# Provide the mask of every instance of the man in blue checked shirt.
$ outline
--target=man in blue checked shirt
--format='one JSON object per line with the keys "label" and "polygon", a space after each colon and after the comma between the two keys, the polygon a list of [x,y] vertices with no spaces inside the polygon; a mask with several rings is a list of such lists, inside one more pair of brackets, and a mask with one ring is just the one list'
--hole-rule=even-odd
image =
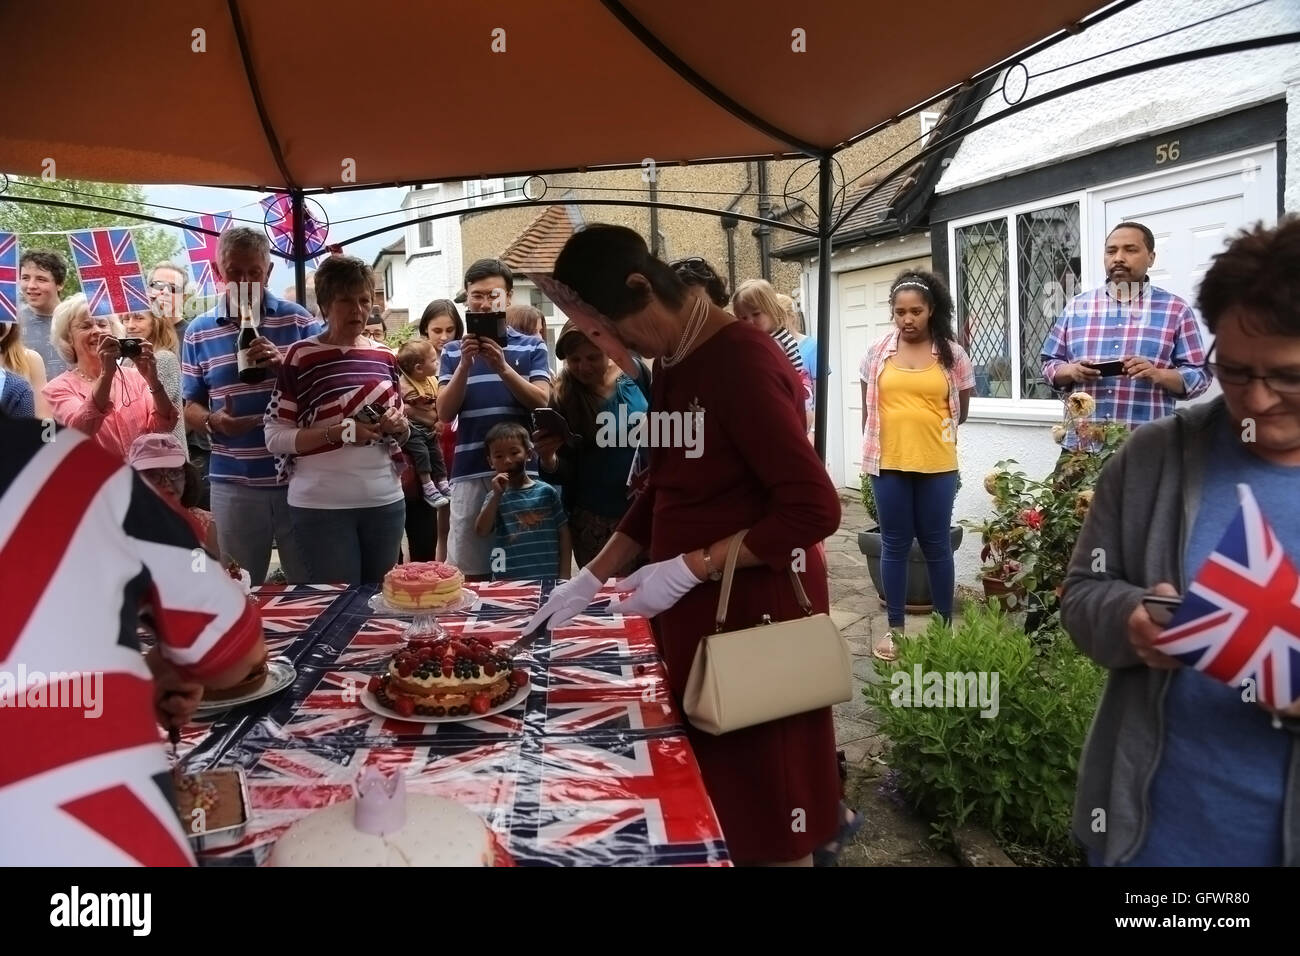
{"label": "man in blue checked shirt", "polygon": [[[1197,320],[1189,304],[1172,293],[1151,285],[1147,275],[1155,260],[1155,239],[1150,229],[1140,223],[1125,220],[1114,227],[1107,237],[1104,256],[1107,279],[1105,286],[1079,294],[1067,306],[1044,342],[1041,355],[1044,379],[1057,388],[1088,392],[1097,402],[1093,419],[1120,421],[1132,427],[1172,414],[1177,398],[1193,398],[1207,390],[1211,378],[1204,367],[1205,355]],[[1064,444],[1067,451],[1077,450],[1082,443],[1072,429],[1067,431]],[[1112,371],[1107,364],[1121,363]]]}

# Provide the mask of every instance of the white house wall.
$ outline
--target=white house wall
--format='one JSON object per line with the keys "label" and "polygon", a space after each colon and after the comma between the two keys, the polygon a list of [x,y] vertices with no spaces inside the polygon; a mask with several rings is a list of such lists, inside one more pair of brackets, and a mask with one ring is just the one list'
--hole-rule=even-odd
{"label": "white house wall", "polygon": [[[1300,43],[1189,62],[1090,87],[998,121],[968,136],[935,189],[943,194],[1097,150],[1107,145],[1141,138],[1162,130],[1184,126],[1285,95],[1295,104],[1296,67],[1300,59]],[[1147,43],[1074,66],[1068,65],[1243,5],[1240,0],[1146,0],[1023,61],[1030,74],[1063,67],[1059,71],[1029,79],[1026,98],[1143,60],[1233,41],[1300,30],[1300,4],[1292,0],[1274,0]],[[1286,208],[1300,209],[1300,158],[1289,156]],[[980,108],[980,120],[1007,108],[1002,94],[994,92]],[[1297,142],[1300,109],[1290,108],[1288,141]]]}
{"label": "white house wall", "polygon": [[[1287,95],[1287,144],[1300,145],[1300,65],[1295,69],[1288,78]],[[1284,207],[1287,212],[1300,212],[1300,148],[1287,149],[1284,198]]]}

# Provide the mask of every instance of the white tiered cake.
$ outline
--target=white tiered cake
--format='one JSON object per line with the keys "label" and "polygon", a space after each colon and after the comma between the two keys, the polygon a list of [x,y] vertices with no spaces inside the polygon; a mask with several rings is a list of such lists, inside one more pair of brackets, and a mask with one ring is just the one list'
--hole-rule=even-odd
{"label": "white tiered cake", "polygon": [[472,812],[451,801],[436,797],[406,793],[405,778],[400,772],[388,778],[370,766],[352,786],[356,798],[321,809],[296,822],[279,839],[272,852],[269,865],[280,867],[375,866],[379,867],[458,866],[478,867],[500,865],[499,850],[488,827]]}

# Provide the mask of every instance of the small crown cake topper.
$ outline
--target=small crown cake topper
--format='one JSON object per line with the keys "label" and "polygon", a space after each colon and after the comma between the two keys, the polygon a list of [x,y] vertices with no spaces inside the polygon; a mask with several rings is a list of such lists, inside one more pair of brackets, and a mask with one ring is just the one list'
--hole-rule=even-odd
{"label": "small crown cake topper", "polygon": [[358,831],[377,836],[382,836],[400,831],[406,822],[406,778],[399,770],[390,775],[373,766],[366,766],[352,786],[356,801],[354,825]]}

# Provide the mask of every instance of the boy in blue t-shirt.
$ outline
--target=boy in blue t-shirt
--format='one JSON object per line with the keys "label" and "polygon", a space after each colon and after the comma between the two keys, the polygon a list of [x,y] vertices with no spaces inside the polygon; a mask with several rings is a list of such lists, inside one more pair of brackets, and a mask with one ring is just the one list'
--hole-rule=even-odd
{"label": "boy in blue t-shirt", "polygon": [[491,489],[476,521],[475,530],[480,537],[496,535],[491,560],[491,578],[519,580],[549,578],[569,578],[571,569],[571,534],[558,490],[551,485],[532,479],[525,470],[533,452],[528,431],[516,422],[502,422],[492,427],[485,438],[488,461],[496,474],[491,483]]}

